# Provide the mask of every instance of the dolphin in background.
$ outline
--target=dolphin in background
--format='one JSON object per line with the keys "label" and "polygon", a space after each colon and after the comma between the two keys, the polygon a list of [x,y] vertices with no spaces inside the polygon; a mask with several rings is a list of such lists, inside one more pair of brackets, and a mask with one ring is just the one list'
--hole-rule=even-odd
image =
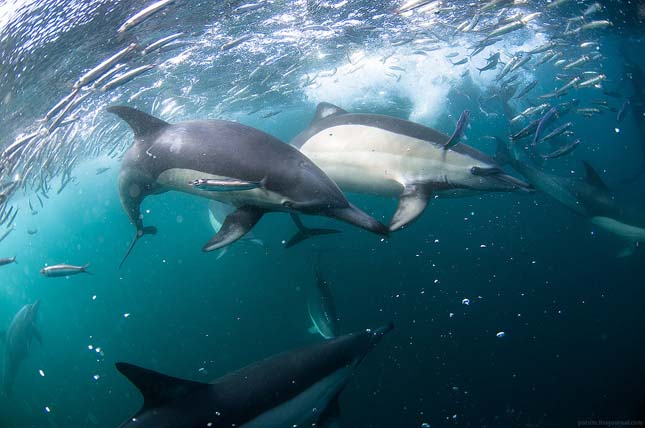
{"label": "dolphin in background", "polygon": [[[228,205],[214,200],[210,200],[208,206],[209,221],[214,232],[218,232],[221,228],[227,216],[236,210],[230,205]],[[244,237],[239,240],[239,242],[246,242],[251,243],[260,247],[265,248],[265,245],[263,241],[255,237],[254,233],[252,231],[247,233]],[[216,257],[217,261],[226,254],[230,247],[223,247]]]}
{"label": "dolphin in background", "polygon": [[307,301],[308,314],[313,325],[308,331],[313,334],[319,334],[326,339],[330,339],[338,336],[339,330],[339,322],[333,294],[329,283],[323,275],[320,264],[320,255],[317,254],[314,270],[315,276],[315,282],[310,289]]}
{"label": "dolphin in background", "polygon": [[619,204],[615,197],[600,176],[590,164],[583,162],[586,174],[585,179],[564,177],[549,174],[532,165],[527,161],[521,161],[515,150],[511,150],[504,141],[496,137],[498,145],[498,160],[502,163],[508,163],[523,176],[538,190],[544,193],[578,215],[583,216],[596,226],[622,238],[628,242],[627,248],[617,255],[621,257],[631,255],[640,242],[645,242],[645,213]]}
{"label": "dolphin in background", "polygon": [[169,428],[224,427],[257,428],[315,427],[326,428],[338,427],[339,411],[338,398],[347,383],[349,377],[366,355],[393,326],[389,325],[373,330],[368,330],[320,342],[307,347],[282,353],[223,376],[211,383],[203,383],[177,378],[125,363],[117,363],[116,368],[137,387],[143,396],[143,406],[137,413],[122,424],[119,428]]}
{"label": "dolphin in background", "polygon": [[32,304],[28,304],[22,307],[14,317],[6,333],[1,336],[3,340],[4,346],[3,379],[3,391],[8,397],[11,393],[13,384],[20,365],[29,352],[32,340],[35,339],[42,344],[42,338],[35,325],[36,318],[41,301],[37,300]]}
{"label": "dolphin in background", "polygon": [[[504,191],[529,190],[528,184],[505,173],[493,159],[470,146],[457,142],[458,138],[454,138],[430,128],[405,120],[383,115],[350,113],[332,104],[323,102],[318,105],[313,119],[309,127],[290,142],[315,163],[345,191],[399,198],[398,206],[389,226],[390,231],[401,229],[416,219],[424,210],[433,194],[460,195],[482,191]],[[458,137],[464,130],[466,120],[461,119],[453,135]]]}

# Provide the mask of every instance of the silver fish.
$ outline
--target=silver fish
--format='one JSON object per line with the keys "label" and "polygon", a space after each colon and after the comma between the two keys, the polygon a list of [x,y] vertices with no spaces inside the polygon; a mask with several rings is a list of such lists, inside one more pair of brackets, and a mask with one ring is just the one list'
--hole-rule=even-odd
{"label": "silver fish", "polygon": [[137,76],[155,67],[155,66],[151,64],[138,67],[127,72],[117,76],[108,82],[101,88],[101,92],[105,92],[113,88],[121,85],[127,82]]}
{"label": "silver fish", "polygon": [[580,143],[580,139],[577,139],[571,143],[556,150],[555,151],[548,154],[542,155],[540,156],[544,159],[552,159],[556,158],[561,157],[573,151]]}
{"label": "silver fish", "polygon": [[252,35],[248,34],[247,34],[224,44],[220,47],[220,51],[226,51],[231,49],[241,44],[250,39],[251,39]]}
{"label": "silver fish", "polygon": [[75,89],[79,88],[93,81],[99,77],[111,67],[115,64],[125,56],[137,48],[137,44],[132,42],[129,46],[121,50],[81,76],[74,84],[73,87]]}
{"label": "silver fish", "polygon": [[40,272],[43,276],[50,277],[64,277],[74,275],[81,273],[91,273],[86,269],[89,267],[89,263],[82,266],[77,266],[65,264],[60,264],[52,266],[48,266],[41,269]]}
{"label": "silver fish", "polygon": [[16,263],[16,257],[14,256],[15,257],[4,258],[0,258],[0,266],[9,265],[7,264]]}
{"label": "silver fish", "polygon": [[464,110],[460,116],[455,129],[453,133],[449,139],[444,145],[444,150],[454,146],[459,143],[459,140],[463,135],[469,119],[470,113],[468,110]]}
{"label": "silver fish", "polygon": [[532,144],[533,145],[537,144],[540,138],[541,134],[544,129],[553,118],[553,117],[557,115],[557,109],[553,106],[539,121],[536,130]]}
{"label": "silver fish", "polygon": [[212,191],[221,192],[250,190],[260,188],[264,186],[263,181],[257,182],[253,182],[231,178],[220,178],[218,179],[196,179],[189,182],[190,185],[198,189],[206,191]]}
{"label": "silver fish", "polygon": [[142,50],[142,55],[145,55],[181,37],[184,33],[180,32],[163,38],[156,41],[152,43]]}
{"label": "silver fish", "polygon": [[174,0],[160,0],[143,9],[134,15],[129,18],[121,25],[117,31],[118,33],[122,33],[133,27],[137,25],[146,19],[153,14],[157,12],[166,6],[174,2]]}

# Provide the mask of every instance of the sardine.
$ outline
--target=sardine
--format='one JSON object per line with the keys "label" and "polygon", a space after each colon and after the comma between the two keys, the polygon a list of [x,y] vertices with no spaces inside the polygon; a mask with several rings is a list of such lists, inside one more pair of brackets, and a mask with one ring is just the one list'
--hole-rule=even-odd
{"label": "sardine", "polygon": [[115,77],[100,88],[101,92],[105,92],[109,90],[119,86],[129,81],[135,77],[155,67],[155,65],[151,64],[138,67]]}
{"label": "sardine", "polygon": [[137,25],[146,19],[166,6],[174,2],[174,0],[160,0],[143,9],[134,15],[129,18],[121,25],[117,31],[118,33],[122,33],[133,27]]}
{"label": "sardine", "polygon": [[156,50],[157,49],[173,41],[178,39],[180,37],[185,33],[180,32],[163,38],[156,41],[152,43],[142,50],[142,55],[145,55]]}
{"label": "sardine", "polygon": [[206,191],[224,192],[233,191],[237,191],[250,190],[264,187],[264,180],[258,182],[242,180],[231,178],[220,178],[216,179],[196,179],[188,183],[195,188]]}
{"label": "sardine", "polygon": [[128,54],[137,48],[137,44],[132,42],[129,46],[123,49],[101,63],[92,69],[87,72],[82,76],[74,83],[73,88],[76,89],[81,87],[93,81],[98,78],[111,67]]}
{"label": "sardine", "polygon": [[553,117],[557,115],[557,109],[553,106],[539,121],[533,138],[532,145],[536,145],[540,138],[541,134],[544,129],[549,123],[553,118]]}
{"label": "sardine", "polygon": [[546,141],[562,134],[566,131],[572,126],[572,122],[568,122],[558,127],[551,132],[539,140],[541,141]]}
{"label": "sardine", "polygon": [[220,51],[224,52],[225,51],[232,49],[245,42],[252,38],[252,36],[253,35],[247,34],[224,44],[220,47]]}
{"label": "sardine", "polygon": [[40,272],[43,276],[50,277],[65,277],[82,273],[91,273],[86,269],[89,267],[89,263],[82,266],[77,266],[65,264],[60,264],[52,266],[48,266],[41,269]]}
{"label": "sardine", "polygon": [[574,150],[580,143],[580,139],[576,139],[575,141],[560,148],[551,153],[544,155],[540,155],[544,159],[553,159],[561,157],[568,154]]}
{"label": "sardine", "polygon": [[464,110],[460,116],[457,123],[456,127],[453,133],[449,139],[444,145],[444,149],[448,149],[454,146],[459,143],[460,138],[463,136],[465,129],[467,125],[470,114],[469,110]]}

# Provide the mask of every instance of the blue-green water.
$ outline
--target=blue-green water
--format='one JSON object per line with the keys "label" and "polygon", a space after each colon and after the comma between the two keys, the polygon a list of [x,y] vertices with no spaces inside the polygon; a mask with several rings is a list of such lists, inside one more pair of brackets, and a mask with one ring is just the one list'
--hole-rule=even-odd
{"label": "blue-green water", "polygon": [[[304,217],[306,224],[342,229],[342,234],[314,238],[287,250],[283,244],[296,230],[287,214],[267,214],[252,231],[266,246],[235,243],[223,257],[199,251],[213,233],[208,217],[208,201],[175,192],[147,198],[143,204],[145,221],[158,227],[158,235],[142,238],[121,270],[117,266],[134,232],[117,195],[118,155],[131,144],[131,132],[103,109],[112,104],[129,104],[173,122],[197,118],[223,118],[254,126],[287,142],[308,126],[318,101],[330,101],[352,111],[387,114],[419,122],[450,134],[463,108],[472,111],[466,142],[491,155],[496,151],[488,135],[509,134],[508,123],[499,105],[477,102],[495,90],[494,74],[477,74],[487,54],[480,54],[463,68],[446,63],[445,54],[465,48],[482,34],[454,34],[451,25],[473,18],[475,5],[458,4],[436,15],[439,48],[422,57],[397,40],[430,38],[429,17],[402,17],[392,12],[400,3],[276,1],[250,13],[233,13],[244,2],[177,2],[118,38],[115,29],[145,5],[138,2],[6,2],[0,6],[2,148],[30,129],[69,90],[78,76],[133,40],[143,44],[183,30],[186,44],[153,56],[157,68],[111,92],[94,94],[78,110],[79,119],[50,138],[26,187],[13,194],[10,203],[20,208],[11,234],[0,243],[0,257],[16,256],[18,263],[0,267],[0,329],[4,329],[23,305],[41,299],[37,323],[44,344],[34,343],[15,380],[13,395],[0,397],[0,427],[117,427],[141,406],[140,394],[113,366],[123,360],[176,376],[205,382],[276,353],[323,340],[308,333],[307,293],[314,281],[314,262],[320,253],[320,266],[333,289],[343,334],[394,321],[396,328],[360,365],[341,397],[342,426],[379,428],[396,426],[567,427],[590,421],[644,422],[644,248],[618,259],[626,241],[596,227],[541,193],[484,194],[463,198],[436,198],[418,221],[387,239],[320,217]],[[643,146],[642,119],[630,113],[618,124],[615,111],[589,117],[570,115],[580,146],[572,155],[544,164],[548,172],[576,177],[582,174],[581,159],[593,164],[619,199],[645,211],[643,177],[623,182],[640,172]],[[615,98],[598,89],[575,94],[585,108],[598,98],[617,108],[638,90],[627,62],[638,65],[643,26],[636,13],[641,4],[608,3],[595,19],[610,19],[614,26],[587,36],[600,44],[603,57],[588,68],[608,75],[602,88],[620,93]],[[501,51],[542,44],[593,2],[572,2],[550,11],[539,1],[520,11],[546,10],[539,26],[503,36]],[[536,93],[513,106],[520,110],[567,82],[555,79],[560,70],[549,64],[522,71],[521,83],[540,80]],[[396,200],[348,193],[352,202],[386,224],[396,208]],[[58,263],[90,264],[91,274],[49,279],[38,274],[41,267]],[[397,81],[383,68],[391,55],[405,71]],[[252,40],[222,53],[222,43],[250,32]],[[74,180],[59,193],[61,174],[69,168]],[[37,177],[50,174],[51,191],[39,190]],[[514,13],[507,5],[481,18],[491,21],[496,13]],[[573,46],[559,48],[572,60],[580,55]],[[277,59],[249,76],[267,57]],[[41,207],[34,195],[48,194]],[[469,67],[472,79],[460,75]],[[149,62],[135,57],[137,66]],[[111,168],[96,176],[99,167]]]}

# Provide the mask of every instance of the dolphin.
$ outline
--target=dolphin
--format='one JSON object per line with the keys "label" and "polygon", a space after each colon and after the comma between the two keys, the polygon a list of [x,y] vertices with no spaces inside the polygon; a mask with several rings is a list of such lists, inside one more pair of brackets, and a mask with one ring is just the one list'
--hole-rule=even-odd
{"label": "dolphin", "polygon": [[478,191],[502,191],[529,190],[528,184],[505,173],[493,159],[470,146],[460,143],[452,144],[451,137],[433,129],[405,120],[383,115],[350,113],[330,103],[320,103],[309,127],[290,142],[329,175],[343,190],[387,197],[399,197],[398,207],[389,225],[389,231],[396,231],[418,218],[428,204],[431,195],[438,194],[460,195]]}
{"label": "dolphin", "polygon": [[[107,109],[128,123],[134,132],[134,143],[125,153],[119,175],[119,192],[122,205],[136,228],[136,234],[121,264],[131,251],[138,239],[144,235],[156,233],[156,227],[144,227],[139,206],[146,196],[176,190],[219,201],[233,206],[237,209],[227,216],[221,228],[203,247],[203,251],[211,251],[225,246],[244,236],[266,212],[279,211],[295,214],[315,214],[336,218],[381,235],[389,234],[386,227],[350,203],[335,183],[316,165],[296,149],[257,129],[233,122],[221,120],[200,120],[170,124],[133,108],[122,106],[114,106]],[[221,184],[220,192],[211,187],[205,189],[192,185],[202,179]]]}
{"label": "dolphin", "polygon": [[[208,206],[209,221],[214,232],[218,232],[221,228],[227,216],[235,211],[235,207],[215,200],[210,200]],[[251,230],[242,238],[238,241],[251,243],[264,248],[265,246],[264,242],[256,237]],[[229,246],[222,248],[216,258],[217,261],[228,252]]]}
{"label": "dolphin", "polygon": [[282,353],[223,376],[211,383],[204,383],[181,379],[125,363],[117,363],[115,367],[138,388],[143,396],[143,406],[137,413],[122,424],[119,428],[186,428],[205,427],[274,428],[315,426],[323,428],[337,427],[339,412],[338,398],[353,371],[380,339],[392,329],[392,324],[375,330],[368,330],[331,339],[300,349]]}
{"label": "dolphin", "polygon": [[620,257],[632,254],[638,243],[645,241],[645,213],[619,204],[615,197],[596,170],[588,163],[583,161],[586,175],[584,179],[564,177],[549,174],[530,164],[520,160],[515,150],[510,150],[504,141],[496,137],[498,144],[498,153],[497,157],[501,163],[509,163],[518,172],[528,180],[531,185],[575,213],[587,219],[596,226],[622,238],[628,242],[628,247],[619,254]]}
{"label": "dolphin", "polygon": [[35,321],[40,304],[39,300],[32,304],[28,304],[22,307],[14,317],[6,333],[0,336],[3,340],[5,348],[4,352],[3,375],[3,391],[8,397],[11,393],[12,387],[18,370],[21,363],[28,353],[33,337],[42,344],[42,338],[35,326]]}
{"label": "dolphin", "polygon": [[310,289],[307,301],[308,314],[313,325],[308,331],[313,334],[319,334],[326,339],[330,339],[338,336],[339,327],[337,311],[336,310],[334,297],[329,283],[323,276],[320,266],[320,256],[318,254],[315,265],[315,283]]}

